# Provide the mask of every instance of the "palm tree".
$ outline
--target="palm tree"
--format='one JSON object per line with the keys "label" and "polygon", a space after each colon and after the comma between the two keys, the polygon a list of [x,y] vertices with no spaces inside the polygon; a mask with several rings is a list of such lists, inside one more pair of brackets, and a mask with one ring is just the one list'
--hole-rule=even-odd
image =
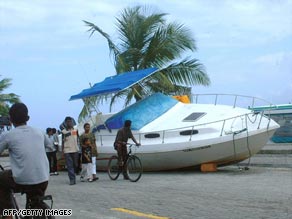
{"label": "palm tree", "polygon": [[[110,52],[113,56],[115,69],[117,74],[151,67],[157,67],[161,70],[153,76],[142,85],[136,85],[111,97],[111,107],[117,97],[125,97],[125,105],[129,104],[133,98],[137,101],[151,93],[160,92],[170,95],[179,95],[185,92],[186,88],[195,85],[202,85],[206,86],[210,84],[210,79],[206,73],[203,65],[195,58],[182,58],[183,53],[188,51],[192,52],[196,51],[196,44],[189,29],[183,25],[176,22],[168,23],[164,17],[168,14],[162,13],[149,13],[146,7],[137,6],[132,8],[127,8],[122,11],[121,15],[117,18],[118,42],[114,43],[110,36],[92,22],[84,21],[89,28],[90,37],[96,32],[102,35],[107,41]],[[100,99],[109,97],[105,96]]]}
{"label": "palm tree", "polygon": [[19,96],[13,93],[5,94],[1,93],[10,86],[11,86],[11,79],[7,78],[5,78],[0,81],[0,116],[7,116],[8,114],[10,105],[16,103],[20,101],[19,98]]}

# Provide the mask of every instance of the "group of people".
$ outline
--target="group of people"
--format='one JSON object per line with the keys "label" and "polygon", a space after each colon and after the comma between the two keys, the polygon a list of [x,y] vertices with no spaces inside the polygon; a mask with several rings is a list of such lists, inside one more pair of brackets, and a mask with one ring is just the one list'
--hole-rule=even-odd
{"label": "group of people", "polygon": [[[79,137],[78,130],[74,128],[73,123],[73,119],[70,117],[65,117],[65,127],[62,131],[62,150],[64,154],[65,159],[68,172],[69,180],[70,180],[69,185],[76,185],[76,174],[78,171],[78,160],[80,160],[78,150],[79,152],[79,143],[81,147],[81,155],[82,169],[80,175],[80,180],[83,181],[87,180],[88,182],[92,182],[98,179],[96,175],[96,159],[98,155],[95,136],[91,131],[90,133],[91,128],[89,123],[85,123],[83,127],[85,132]],[[123,173],[124,179],[128,180],[128,176],[126,172],[126,166],[123,164],[126,162],[127,150],[127,142],[130,137],[135,143],[138,147],[140,145],[135,138],[132,133],[131,128],[131,120],[125,120],[124,127],[118,130],[114,144],[118,155],[120,168],[123,168]]]}
{"label": "group of people", "polygon": [[[74,185],[76,183],[76,179],[75,175],[81,174],[81,181],[85,181],[85,177],[90,183],[98,179],[96,175],[96,164],[97,150],[95,142],[95,137],[93,133],[90,133],[90,124],[86,123],[84,126],[84,133],[79,137],[78,131],[74,128],[73,123],[73,119],[70,117],[66,117],[64,126],[62,132],[62,150],[61,148],[62,155],[65,159],[69,177],[70,181],[70,185]],[[46,128],[46,136],[48,140],[45,148],[49,164],[50,175],[59,175],[58,171],[58,166],[57,153],[59,149],[59,134],[55,128]]]}
{"label": "group of people", "polygon": [[78,165],[80,159],[79,154],[80,149],[81,151],[81,157],[82,169],[80,175],[81,181],[85,181],[92,182],[98,179],[96,175],[96,158],[98,154],[97,150],[96,143],[95,135],[89,131],[91,127],[89,123],[84,123],[84,133],[79,137],[78,131],[73,125],[73,119],[70,117],[65,117],[65,128],[61,131],[62,135],[62,151],[64,155],[65,160],[69,178],[69,185],[73,185],[76,184],[76,174],[78,173],[79,163]]}
{"label": "group of people", "polygon": [[[4,209],[11,209],[12,205],[10,197],[11,191],[18,192],[29,191],[28,196],[32,196],[36,195],[43,196],[48,185],[49,175],[58,175],[57,168],[57,160],[56,156],[57,148],[60,143],[58,140],[58,136],[54,128],[48,128],[46,133],[27,125],[27,121],[29,120],[28,109],[26,105],[22,103],[17,103],[12,105],[9,111],[10,121],[15,128],[4,134],[0,134],[0,155],[5,149],[9,150],[10,163],[11,169],[9,170],[0,171],[0,217]],[[84,123],[84,133],[79,137],[78,130],[74,127],[72,117],[65,117],[65,128],[61,131],[62,137],[62,153],[65,159],[69,180],[69,185],[76,185],[76,173],[78,168],[79,150],[81,145],[81,159],[82,163],[81,180],[88,180],[90,183],[98,179],[96,175],[96,158],[98,155],[95,136],[90,130],[90,123]],[[140,145],[134,137],[131,131],[131,120],[126,120],[123,128],[118,131],[114,144],[118,154],[119,160],[119,165],[123,168],[127,153],[127,145],[128,138],[132,138],[136,145]],[[128,179],[125,169],[123,172],[124,179]]]}

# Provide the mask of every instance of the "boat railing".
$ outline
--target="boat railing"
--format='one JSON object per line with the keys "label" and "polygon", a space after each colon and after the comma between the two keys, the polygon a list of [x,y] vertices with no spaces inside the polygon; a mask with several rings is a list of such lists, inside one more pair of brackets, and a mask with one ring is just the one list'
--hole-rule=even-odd
{"label": "boat railing", "polygon": [[[236,116],[221,120],[211,121],[213,122],[202,123],[195,125],[178,128],[162,130],[163,131],[159,131],[162,132],[162,143],[164,143],[166,133],[172,132],[178,132],[182,130],[191,130],[191,133],[192,133],[199,127],[203,127],[211,124],[215,124],[218,123],[220,128],[220,123],[222,123],[219,137],[223,136],[223,135],[225,128],[225,124],[229,121],[233,121],[238,118],[244,118],[245,123],[245,127],[241,128],[244,129],[248,129],[248,125],[247,122],[250,121],[251,123],[255,123],[257,120],[258,115],[260,115],[260,117],[257,125],[257,129],[259,129],[261,125],[262,119],[265,116],[263,112],[259,113],[252,113],[244,114]],[[139,133],[139,137],[140,141],[142,139],[141,136],[146,134],[148,133]],[[249,117],[253,115],[255,115],[255,117],[254,121],[250,120],[252,119]],[[189,141],[191,141],[193,136],[194,135],[190,134],[189,139]],[[269,121],[266,128],[268,129],[269,127],[270,119],[268,116]]]}
{"label": "boat railing", "polygon": [[220,104],[224,103],[224,101],[227,101],[229,106],[230,105],[230,101],[232,101],[233,108],[237,107],[254,108],[255,106],[266,105],[271,106],[275,106],[267,100],[251,96],[240,95],[232,94],[192,94],[191,98],[193,103],[205,103],[206,99],[207,100],[209,104],[210,102],[217,106],[220,100]]}
{"label": "boat railing", "polygon": [[[232,125],[235,120],[239,118],[245,121],[244,127],[241,128],[243,129],[235,130],[229,130],[228,134],[232,134],[239,133],[242,131],[248,130],[248,122],[254,124],[257,122],[257,129],[261,129],[262,119],[264,117],[268,118],[268,122],[266,126],[267,130],[269,127],[270,121],[270,117],[265,116],[264,112],[260,112],[258,113],[250,112],[252,113],[243,114],[225,119],[213,121],[212,122],[202,123],[190,126],[180,127],[181,128],[168,129],[156,131],[141,133],[134,134],[137,139],[143,144],[143,139],[145,139],[144,135],[151,134],[159,134],[159,138],[153,138],[156,140],[161,140],[161,143],[165,143],[165,141],[167,134],[172,133],[169,135],[173,136],[177,133],[187,130],[190,131],[189,137],[189,141],[192,141],[194,135],[193,134],[195,130],[206,127],[207,125],[214,124],[218,124],[217,128],[220,129],[220,133],[218,137],[224,136],[223,135],[225,130],[225,133],[227,129],[226,125],[229,121]],[[110,136],[111,140],[114,134],[100,134],[98,139],[99,141],[99,145],[103,146],[104,138],[109,138]],[[251,116],[254,116],[254,120],[252,120]],[[258,116],[260,116],[259,120]],[[217,126],[212,126],[215,127]]]}

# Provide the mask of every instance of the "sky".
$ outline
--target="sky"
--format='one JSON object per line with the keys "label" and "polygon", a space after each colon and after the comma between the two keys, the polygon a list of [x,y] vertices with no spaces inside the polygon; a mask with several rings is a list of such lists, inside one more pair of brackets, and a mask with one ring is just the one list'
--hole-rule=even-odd
{"label": "sky", "polygon": [[[21,101],[28,105],[30,117],[29,125],[44,129],[48,127],[58,127],[67,115],[77,119],[83,105],[81,100],[69,101],[70,96],[78,93],[92,84],[102,81],[106,77],[115,74],[112,58],[109,53],[107,41],[97,33],[90,38],[83,20],[94,23],[111,36],[114,42],[117,36],[115,20],[124,8],[139,5],[146,5],[151,7],[157,12],[167,13],[167,20],[171,22],[176,21],[183,24],[192,31],[198,50],[193,53],[186,53],[183,57],[189,56],[200,60],[211,80],[211,85],[207,87],[199,86],[192,87],[193,93],[215,93],[238,94],[262,98],[274,104],[286,104],[292,102],[292,0],[167,0],[147,0],[141,1],[116,0],[0,0],[0,79],[7,78],[12,79],[12,84],[4,93],[14,93],[20,96]],[[109,111],[107,106],[99,106],[102,111]]]}

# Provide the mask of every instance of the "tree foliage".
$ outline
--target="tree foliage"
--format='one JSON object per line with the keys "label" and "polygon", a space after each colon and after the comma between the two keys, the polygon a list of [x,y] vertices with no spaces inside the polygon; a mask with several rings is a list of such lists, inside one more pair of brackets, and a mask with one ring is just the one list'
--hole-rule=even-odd
{"label": "tree foliage", "polygon": [[97,32],[107,40],[109,50],[114,62],[114,66],[117,74],[152,67],[159,67],[159,72],[150,77],[152,78],[144,83],[135,85],[128,89],[118,93],[113,96],[103,96],[95,99],[97,102],[103,99],[111,98],[111,107],[117,98],[121,97],[125,98],[125,105],[128,105],[134,99],[137,101],[151,93],[160,92],[170,95],[179,95],[185,92],[186,88],[195,85],[202,85],[207,86],[211,83],[203,65],[196,58],[186,57],[182,56],[187,52],[192,53],[196,51],[196,43],[190,30],[183,25],[177,22],[167,22],[166,18],[167,14],[155,12],[147,7],[136,6],[124,9],[116,19],[116,25],[118,34],[118,38],[115,42],[110,35],[106,33],[99,27],[93,23],[88,21],[84,21],[89,28],[90,36]]}
{"label": "tree foliage", "polygon": [[3,78],[5,79],[0,80],[0,116],[7,116],[9,111],[10,105],[16,103],[20,101],[19,98],[19,96],[13,93],[11,93],[7,94],[3,93],[5,89],[9,88],[11,85],[11,79],[7,78]]}

